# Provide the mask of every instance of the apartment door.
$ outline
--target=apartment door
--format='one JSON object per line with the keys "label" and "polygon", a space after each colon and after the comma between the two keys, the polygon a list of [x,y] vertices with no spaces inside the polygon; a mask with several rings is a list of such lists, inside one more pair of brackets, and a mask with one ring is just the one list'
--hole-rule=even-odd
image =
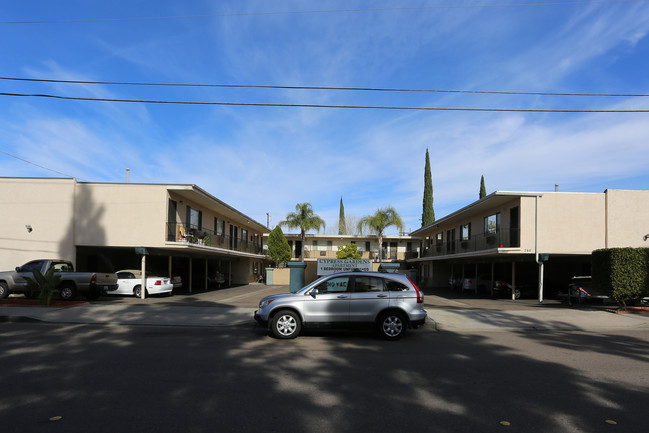
{"label": "apartment door", "polygon": [[238,227],[234,226],[235,225],[230,225],[230,250],[237,250],[238,248]]}
{"label": "apartment door", "polygon": [[510,209],[510,247],[520,247],[520,210],[518,206]]}
{"label": "apartment door", "polygon": [[447,247],[447,253],[455,253],[456,248],[455,247],[455,229],[450,229],[452,230],[447,230],[447,237],[446,241]]}
{"label": "apartment door", "polygon": [[177,201],[169,199],[168,208],[168,215],[167,219],[168,231],[168,241],[175,241],[176,239],[177,210]]}

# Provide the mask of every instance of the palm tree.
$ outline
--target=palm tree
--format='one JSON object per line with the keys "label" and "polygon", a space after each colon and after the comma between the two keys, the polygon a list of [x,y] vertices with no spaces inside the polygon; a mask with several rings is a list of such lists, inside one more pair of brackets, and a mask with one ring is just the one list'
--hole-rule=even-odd
{"label": "palm tree", "polygon": [[379,261],[382,262],[382,255],[383,233],[386,228],[390,226],[394,226],[401,230],[404,228],[404,224],[401,218],[397,212],[393,207],[389,206],[388,207],[377,210],[375,214],[363,217],[358,223],[358,230],[362,235],[363,228],[366,227],[372,232],[377,234],[379,246]]}
{"label": "palm tree", "polygon": [[286,220],[279,223],[280,226],[283,225],[289,228],[299,228],[302,244],[300,254],[300,260],[304,262],[304,247],[306,239],[306,232],[310,230],[315,230],[319,232],[321,228],[325,228],[326,225],[324,220],[314,213],[310,203],[298,203],[296,206],[296,212],[292,212],[287,215]]}

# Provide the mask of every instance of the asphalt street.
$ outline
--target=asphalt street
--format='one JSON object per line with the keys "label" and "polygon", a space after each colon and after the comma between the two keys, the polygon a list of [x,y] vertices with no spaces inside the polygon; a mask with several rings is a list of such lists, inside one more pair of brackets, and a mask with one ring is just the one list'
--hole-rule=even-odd
{"label": "asphalt street", "polygon": [[404,431],[448,433],[463,432],[644,432],[649,401],[647,367],[649,359],[649,334],[644,331],[609,331],[602,333],[570,331],[432,332],[413,331],[397,343],[378,340],[373,332],[311,331],[294,340],[277,340],[255,327],[195,327],[38,323],[0,323],[0,362],[2,366],[0,402],[0,425],[2,433],[61,432],[294,432],[334,433],[357,432],[391,433]]}
{"label": "asphalt street", "polygon": [[171,297],[153,297],[143,300],[130,297],[106,297],[96,301],[47,307],[21,305],[19,296],[0,305],[0,387],[0,431],[5,432],[215,431],[356,432],[434,431],[439,432],[643,432],[649,398],[649,319],[646,314],[615,314],[595,305],[570,308],[555,301],[484,299],[464,293],[439,290],[426,292],[425,302],[431,321],[396,342],[380,341],[372,331],[311,330],[292,341],[275,340],[251,318],[259,298],[288,288],[252,285],[205,292],[179,293]]}

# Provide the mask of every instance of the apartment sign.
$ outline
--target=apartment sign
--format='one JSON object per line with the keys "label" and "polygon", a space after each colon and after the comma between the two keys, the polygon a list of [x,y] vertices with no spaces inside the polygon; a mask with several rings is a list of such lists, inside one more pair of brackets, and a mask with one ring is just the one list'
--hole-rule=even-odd
{"label": "apartment sign", "polygon": [[372,271],[372,264],[371,260],[363,259],[356,260],[348,259],[317,259],[317,275],[320,276],[329,275],[337,272],[341,272],[357,270],[364,271]]}

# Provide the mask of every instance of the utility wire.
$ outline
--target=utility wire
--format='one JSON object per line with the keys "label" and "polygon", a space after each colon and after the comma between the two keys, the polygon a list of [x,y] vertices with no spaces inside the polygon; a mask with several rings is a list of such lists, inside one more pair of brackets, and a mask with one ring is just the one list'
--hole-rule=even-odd
{"label": "utility wire", "polygon": [[262,85],[218,84],[166,83],[134,82],[96,81],[74,80],[40,79],[13,77],[0,77],[0,80],[6,80],[30,82],[62,83],[69,84],[112,85],[139,86],[184,87],[241,88],[279,89],[288,90],[313,90],[346,91],[389,92],[406,92],[439,93],[482,94],[509,95],[557,96],[614,97],[649,97],[649,94],[630,94],[608,93],[570,93],[536,92],[492,91],[466,90],[417,89],[393,88],[340,87],[316,86],[298,86]]}
{"label": "utility wire", "polygon": [[498,4],[455,5],[421,6],[415,7],[369,8],[320,10],[261,12],[243,12],[212,14],[204,14],[177,16],[143,17],[135,18],[108,18],[86,19],[44,20],[6,21],[0,21],[0,24],[43,24],[76,23],[142,21],[169,20],[207,18],[247,16],[282,15],[295,15],[318,14],[397,11],[425,10],[430,9],[464,9],[487,8],[527,7],[550,6],[565,6],[598,4],[621,3],[630,3],[645,2],[649,0],[595,0],[590,1],[549,2],[543,3],[520,3]]}
{"label": "utility wire", "polygon": [[[0,153],[2,153],[6,155],[34,166],[57,174],[70,178],[74,178],[75,177],[70,175],[48,168],[40,165],[27,160],[17,156],[9,153],[2,150],[0,150]],[[78,180],[82,180],[84,179],[80,179]]]}
{"label": "utility wire", "polygon": [[155,100],[133,99],[103,98],[77,97],[42,94],[28,94],[0,92],[0,96],[27,97],[47,98],[69,100],[136,103],[159,104],[209,105],[226,106],[278,107],[311,108],[367,109],[394,110],[448,111],[498,112],[552,113],[649,113],[649,109],[609,110],[600,109],[596,110],[574,109],[522,109],[500,108],[479,108],[457,107],[424,107],[390,106],[345,105],[311,104],[256,103],[234,102],[187,101]]}

